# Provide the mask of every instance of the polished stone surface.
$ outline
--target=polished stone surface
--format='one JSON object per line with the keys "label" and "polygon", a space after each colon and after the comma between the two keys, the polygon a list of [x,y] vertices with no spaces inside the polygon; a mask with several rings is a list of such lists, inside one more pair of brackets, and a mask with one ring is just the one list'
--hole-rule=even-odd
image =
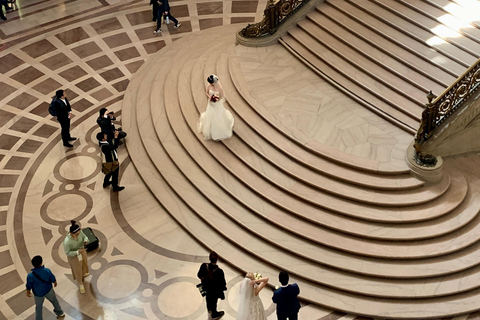
{"label": "polished stone surface", "polygon": [[[124,143],[120,146],[121,182],[127,189],[117,194],[102,188],[101,157],[95,140],[97,111],[104,106],[115,111],[121,126],[124,93],[133,76],[151,55],[185,36],[218,26],[238,23],[238,28],[261,19],[266,1],[213,1],[189,0],[171,1],[171,12],[183,24],[177,31],[172,24],[164,27],[162,35],[153,35],[155,25],[151,20],[151,7],[138,1],[96,0],[74,1],[48,0],[17,0],[16,9],[7,14],[8,20],[0,24],[0,319],[33,319],[34,311],[33,299],[26,298],[24,283],[33,256],[40,254],[57,277],[59,286],[55,289],[68,319],[208,319],[203,301],[195,287],[199,264],[207,260],[208,250],[181,226],[153,195],[131,161]],[[314,147],[318,144],[356,159],[387,169],[404,169],[404,151],[411,137],[363,109],[322,82],[302,64],[296,64],[286,50],[237,49],[236,56],[248,86],[242,86],[243,90],[261,101],[262,110],[270,114],[270,121],[287,130],[292,130],[304,142]],[[86,279],[86,294],[80,295],[73,280],[61,244],[71,219],[76,219],[84,226],[92,227],[101,241],[101,249],[89,254],[91,276]],[[58,122],[47,111],[51,98],[59,87],[66,89],[73,111],[71,134],[79,138],[72,149],[62,147]],[[227,313],[224,319],[235,319],[238,303],[236,297],[242,276],[236,265],[220,260],[228,282],[227,298],[218,305]],[[300,319],[345,320],[365,318],[302,302]],[[380,237],[394,234],[399,237],[415,236],[416,232],[359,228],[355,231]],[[276,319],[269,287],[260,293],[269,320]],[[44,310],[44,319],[55,319],[47,301]],[[274,175],[276,169],[257,163],[264,173]],[[275,235],[279,243],[286,240],[296,243],[294,236],[283,237],[280,233]],[[456,316],[454,320],[477,319],[478,314]],[[271,219],[288,221],[272,208]],[[292,227],[292,231],[313,232],[300,224]],[[451,198],[452,203],[462,196],[460,186]],[[251,202],[262,209],[268,207],[256,198]],[[244,212],[244,223],[257,223]],[[278,285],[276,274],[271,274],[271,284]],[[352,264],[353,260],[339,259],[338,263]],[[380,218],[382,212],[372,212],[372,218]],[[452,220],[460,224],[466,222],[455,216]],[[254,153],[245,157],[255,163]],[[350,111],[355,117],[340,117]],[[278,59],[269,59],[274,51]],[[297,91],[306,99],[297,98]],[[330,224],[340,223],[332,218]]]}

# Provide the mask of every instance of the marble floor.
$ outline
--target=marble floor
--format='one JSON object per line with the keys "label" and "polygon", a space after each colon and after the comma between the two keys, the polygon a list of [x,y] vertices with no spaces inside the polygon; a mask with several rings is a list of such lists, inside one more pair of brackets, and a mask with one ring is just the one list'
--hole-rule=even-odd
{"label": "marble floor", "polygon": [[[0,23],[0,229],[0,319],[34,319],[34,300],[25,296],[25,277],[31,268],[30,258],[38,254],[43,255],[45,265],[51,269],[58,279],[57,295],[68,319],[207,319],[203,300],[195,287],[198,282],[196,275],[200,262],[207,261],[208,251],[194,240],[161,208],[145,186],[130,162],[124,144],[119,149],[122,162],[122,179],[129,192],[116,194],[102,188],[102,175],[99,171],[99,154],[95,138],[97,110],[105,106],[121,115],[121,102],[130,78],[151,54],[186,34],[221,25],[238,23],[240,27],[261,18],[266,1],[171,1],[171,12],[183,25],[176,31],[172,24],[165,26],[162,35],[154,35],[151,9],[146,2],[107,0],[94,1],[18,0],[13,11],[6,13],[8,20]],[[61,244],[68,227],[65,221],[74,218],[93,228],[101,241],[101,249],[90,255],[91,275],[86,282],[86,294],[81,295],[73,281]],[[67,150],[60,143],[58,122],[47,113],[50,100],[57,88],[65,88],[73,109],[71,135],[78,137],[73,149]],[[227,298],[218,305],[227,312],[225,319],[235,319],[237,285],[243,278],[235,269],[219,260],[225,272],[229,288]],[[301,319],[314,319],[332,315],[336,318],[350,318],[346,315],[305,305],[301,313]],[[272,290],[268,288],[260,293],[270,319],[276,318],[271,298]],[[55,319],[48,301],[44,308],[44,319]]]}
{"label": "marble floor", "polygon": [[[43,255],[45,266],[52,270],[58,279],[57,295],[68,319],[208,319],[204,303],[195,286],[198,282],[196,273],[201,262],[207,261],[208,251],[175,222],[150,193],[130,161],[124,145],[120,146],[121,179],[127,190],[117,194],[102,188],[103,176],[100,172],[100,156],[95,139],[97,111],[104,106],[115,111],[120,124],[123,94],[132,76],[149,56],[187,34],[221,25],[238,24],[239,28],[262,17],[266,0],[171,0],[171,12],[183,25],[175,30],[172,24],[165,26],[161,35],[154,35],[151,9],[146,1],[90,0],[17,0],[13,11],[6,14],[8,20],[0,22],[0,309],[0,319],[34,319],[34,300],[25,296],[25,278],[31,268],[30,259],[35,255]],[[333,99],[325,95],[319,110],[307,111],[296,119],[292,115],[294,111],[285,107],[285,97],[278,97],[264,106],[277,111],[280,125],[304,127],[311,113],[326,114],[326,123],[307,123],[309,128],[324,128],[305,132],[306,136],[345,153],[367,159],[404,166],[400,156],[410,141],[409,136],[364,111],[355,109],[360,121],[354,124],[339,123],[335,136],[321,135],[324,131],[333,132],[328,118],[336,115],[327,110]],[[92,274],[86,281],[86,294],[80,294],[74,282],[61,245],[70,219],[79,220],[83,226],[91,226],[101,241],[101,248],[88,256]],[[61,145],[59,125],[48,113],[48,104],[57,88],[65,88],[73,108],[71,134],[79,138],[68,151]],[[224,319],[235,319],[237,304],[236,295],[242,276],[235,267],[219,261],[228,283],[227,299],[218,304],[226,312]],[[299,319],[347,320],[363,318],[303,303]],[[271,288],[267,288],[260,293],[269,319],[276,319]],[[259,57],[243,55],[245,70],[252,68]],[[48,301],[44,308],[44,319],[55,319]],[[389,133],[389,141],[377,141],[375,137],[381,131]],[[306,82],[313,86],[316,81],[308,70],[304,70]],[[264,92],[260,86],[252,87],[251,94],[261,98]],[[279,87],[283,78],[280,74],[272,85]],[[264,65],[272,73],[276,73],[276,65]],[[477,319],[469,314],[454,320]],[[270,281],[274,284],[278,282],[275,274]],[[247,79],[254,84],[258,79]]]}

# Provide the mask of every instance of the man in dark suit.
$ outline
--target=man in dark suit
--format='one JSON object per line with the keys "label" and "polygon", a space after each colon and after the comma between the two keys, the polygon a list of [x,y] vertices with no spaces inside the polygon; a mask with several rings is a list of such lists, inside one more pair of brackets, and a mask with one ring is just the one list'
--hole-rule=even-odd
{"label": "man in dark suit", "polygon": [[153,33],[158,34],[162,32],[161,27],[161,19],[163,15],[164,19],[168,21],[167,19],[171,20],[174,24],[174,28],[176,29],[180,27],[181,23],[175,18],[170,14],[170,8],[168,0],[157,0],[158,5],[157,18],[157,29]]}
{"label": "man in dark suit", "polygon": [[65,146],[70,148],[74,146],[69,142],[78,139],[70,136],[70,121],[72,114],[71,107],[67,99],[66,94],[64,90],[56,90],[56,96],[53,102],[57,118],[61,126],[61,134],[64,147]]}
{"label": "man in dark suit", "polygon": [[287,318],[290,320],[298,320],[298,313],[300,308],[300,304],[297,297],[300,292],[298,285],[296,283],[289,285],[289,274],[283,271],[279,275],[279,280],[282,285],[281,287],[274,291],[273,302],[277,304],[276,311],[277,309],[277,316],[278,320],[286,320]]}
{"label": "man in dark suit", "polygon": [[[111,122],[116,120],[115,116],[113,111],[110,111],[106,108],[101,108],[99,112],[99,116],[97,119],[97,123],[100,127],[103,133],[107,134],[107,139],[110,140],[114,138],[114,134],[117,130],[116,131],[114,124]],[[125,138],[127,134],[119,129],[118,132],[119,130],[118,138],[121,139]]]}
{"label": "man in dark suit", "polygon": [[[107,136],[104,132],[99,132],[96,136],[99,141],[99,145],[105,157],[105,163],[111,163],[118,160],[118,158],[116,150],[118,147],[119,138],[118,137],[119,132],[115,131],[113,140],[107,140]],[[126,187],[118,185],[119,167],[111,172],[105,175],[103,185],[104,189],[111,185],[112,185],[113,191],[116,192],[123,190]]]}
{"label": "man in dark suit", "polygon": [[201,280],[203,288],[206,292],[206,300],[207,310],[212,320],[216,320],[220,319],[225,315],[224,311],[217,311],[217,305],[218,299],[224,300],[225,296],[224,291],[227,291],[225,278],[223,270],[219,268],[217,264],[218,256],[216,252],[211,252],[209,256],[210,264],[204,263],[202,264],[196,276]]}

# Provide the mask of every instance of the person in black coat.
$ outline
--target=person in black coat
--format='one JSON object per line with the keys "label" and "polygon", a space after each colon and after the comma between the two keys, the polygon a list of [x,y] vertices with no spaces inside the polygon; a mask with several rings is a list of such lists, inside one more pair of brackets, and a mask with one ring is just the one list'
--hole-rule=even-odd
{"label": "person in black coat", "polygon": [[216,252],[211,252],[209,256],[210,264],[204,263],[202,264],[196,276],[201,280],[203,288],[206,292],[206,300],[207,310],[213,320],[217,320],[222,318],[226,312],[223,311],[217,311],[217,305],[218,299],[224,300],[225,296],[224,291],[227,291],[225,277],[223,270],[219,268],[217,264],[218,256]]}
{"label": "person in black coat", "polygon": [[167,18],[170,20],[174,23],[174,28],[176,29],[180,27],[181,25],[176,18],[173,17],[170,13],[170,8],[168,0],[157,0],[158,5],[157,18],[157,27],[155,31],[153,32],[156,34],[161,33],[161,21],[162,15],[166,20]]}
{"label": "person in black coat", "polygon": [[61,127],[61,134],[63,145],[70,148],[74,146],[69,142],[78,139],[70,136],[70,121],[72,114],[72,110],[67,98],[64,90],[56,90],[56,96],[53,102],[58,122],[60,123]]}
{"label": "person in black coat", "polygon": [[272,298],[273,302],[277,304],[276,311],[278,320],[286,320],[287,318],[290,320],[298,320],[298,313],[300,308],[300,304],[297,297],[300,292],[298,285],[296,283],[292,284],[288,284],[289,280],[289,276],[287,272],[283,271],[279,275],[279,280],[282,286],[274,291],[274,294]]}
{"label": "person in black coat", "polygon": [[158,8],[159,6],[157,0],[151,0],[150,3],[150,5],[154,6],[152,8],[152,10],[153,17],[152,21],[157,21]]}
{"label": "person in black coat", "polygon": [[[118,137],[119,132],[115,131],[114,135],[114,139],[110,140],[107,140],[107,136],[104,132],[99,132],[96,136],[99,141],[99,145],[105,158],[105,163],[110,163],[118,160],[118,158],[116,150],[118,147],[119,138]],[[115,170],[105,175],[103,186],[105,188],[112,185],[113,191],[116,192],[123,190],[126,187],[118,185],[119,168],[118,166]]]}
{"label": "person in black coat", "polygon": [[[117,130],[116,131],[115,126],[112,121],[115,121],[116,119],[112,110],[111,112],[106,108],[101,108],[99,112],[99,116],[97,119],[97,123],[100,127],[103,133],[107,134],[107,140],[110,140],[114,138],[114,134]],[[128,135],[120,129],[117,131],[119,131],[118,138],[121,139],[125,138]]]}

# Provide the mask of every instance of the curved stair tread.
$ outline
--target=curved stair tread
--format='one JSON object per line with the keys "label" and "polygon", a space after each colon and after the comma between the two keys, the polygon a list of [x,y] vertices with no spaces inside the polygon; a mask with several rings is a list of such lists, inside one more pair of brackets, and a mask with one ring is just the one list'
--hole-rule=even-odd
{"label": "curved stair tread", "polygon": [[[247,104],[235,89],[235,87],[229,78],[229,74],[222,74],[222,80],[227,96],[227,100],[232,106],[235,105],[235,109],[242,110],[242,115],[240,116],[248,125],[245,130],[237,133],[244,141],[253,141],[248,143],[260,153],[280,154],[277,150],[281,150],[285,158],[295,160],[303,165],[307,171],[310,167],[324,175],[366,187],[382,189],[407,189],[419,187],[423,182],[409,175],[404,174],[392,175],[378,175],[353,169],[349,166],[345,167],[338,163],[334,163],[305,151],[276,131],[269,129],[269,125],[260,119],[254,111]],[[265,141],[269,144],[265,146],[263,142],[260,147],[255,148],[259,143],[252,140],[261,141]],[[229,58],[229,64],[233,63]]]}
{"label": "curved stair tread", "polygon": [[[376,205],[386,206],[393,205],[398,206],[409,205],[413,205],[430,201],[444,193],[449,185],[449,180],[446,174],[446,180],[430,189],[428,188],[421,190],[424,188],[406,191],[400,191],[393,193],[382,191],[370,191],[364,192],[357,187],[348,186],[347,184],[338,184],[336,188],[332,184],[327,191],[340,197],[344,197],[349,199]],[[319,204],[329,200],[324,198],[322,193],[310,187],[297,182],[290,179],[283,174],[278,172],[277,168],[266,163],[261,160],[250,160],[245,157],[241,159],[260,175],[275,183],[275,185],[312,203]],[[255,154],[247,149],[238,151],[237,155],[251,155]],[[319,182],[316,184],[323,184],[328,183],[327,179]],[[231,163],[227,159],[225,163]],[[238,148],[243,145],[237,144]],[[239,110],[238,106],[235,110]],[[272,177],[268,179],[267,176]],[[229,144],[227,140],[226,144]]]}
{"label": "curved stair tread", "polygon": [[[297,40],[289,35],[280,37],[279,42],[289,51],[301,61],[325,80],[329,82],[338,89],[356,101],[364,107],[408,133],[415,135],[415,128],[419,126],[419,121],[413,119],[390,104],[387,98],[378,95],[365,86],[354,82],[345,74],[340,73],[337,69],[331,67]],[[251,104],[257,103],[253,97],[247,97],[243,97]],[[392,170],[392,168],[383,169],[379,163],[375,168],[386,170]]]}
{"label": "curved stair tread", "polygon": [[[473,56],[477,59],[480,58],[478,53],[480,50],[480,44],[477,37],[475,41],[457,31],[459,27],[457,24],[454,28],[450,28],[440,21],[435,20],[435,18],[425,13],[414,10],[409,6],[401,2],[388,0],[369,0],[382,8],[386,9],[408,21],[412,21],[426,29],[430,30],[438,37],[443,37],[444,41],[448,42]],[[444,36],[446,30],[436,32],[439,28],[439,24],[448,29],[448,36]]]}
{"label": "curved stair tread", "polygon": [[[415,25],[396,14],[389,11],[370,0],[367,1],[362,1],[360,7],[365,12],[386,24],[392,26],[404,34],[421,42],[428,44],[442,54],[453,60],[455,60],[467,68],[474,63],[478,59],[471,53],[467,52],[463,49],[456,46],[443,39],[445,42],[439,44],[429,41],[436,36],[434,34]],[[355,0],[345,0],[355,6],[359,7],[359,3]],[[327,0],[330,2],[333,0]]]}
{"label": "curved stair tread", "polygon": [[[443,316],[447,314],[452,315],[467,312],[477,306],[477,300],[475,296],[478,292],[474,291],[468,294],[464,294],[454,300],[449,297],[434,300],[434,301],[418,299],[409,300],[383,299],[380,301],[374,298],[367,298],[323,287],[319,288],[292,276],[292,281],[299,282],[302,291],[301,297],[307,301],[318,303],[318,299],[322,299],[320,303],[336,309],[363,315],[395,318],[399,319],[406,316],[426,319],[430,317],[436,317]],[[262,262],[261,257],[256,257],[249,254],[245,254],[239,247],[232,244],[215,235],[207,226],[203,231],[195,233],[201,243],[214,250],[225,253],[224,257],[234,265],[241,266],[247,265],[249,270],[258,270],[259,264],[263,274],[274,274],[278,273],[278,269],[273,269]],[[193,218],[186,219],[186,228],[192,233],[196,230],[200,230],[199,225],[202,221],[195,223],[191,223]],[[182,208],[176,203],[175,205],[171,205],[171,209],[176,210],[180,216],[184,216],[189,207]],[[155,193],[156,195],[165,194],[165,196],[170,196],[169,192],[160,191]],[[146,179],[150,179],[151,173],[142,172]],[[154,187],[159,184],[155,181],[150,181],[149,185]],[[408,304],[408,315],[405,315],[405,308]],[[397,307],[402,304],[402,311]],[[202,237],[206,237],[205,241],[200,240]]]}
{"label": "curved stair tread", "polygon": [[[369,207],[368,209],[362,211],[356,210],[345,210],[341,213],[348,215],[351,215],[355,217],[363,219],[384,221],[401,222],[409,222],[409,218],[407,214],[403,211],[401,216],[398,216],[399,208],[377,208],[379,209]],[[411,217],[416,221],[433,218],[433,216],[425,217],[422,212],[430,214],[433,212],[430,207],[427,209],[415,208],[415,212]],[[445,209],[443,210],[441,209],[435,213],[445,213],[453,209],[452,203],[445,203],[440,206]],[[292,211],[296,211],[292,208],[291,202],[286,202],[284,208]],[[455,197],[456,201],[460,201],[464,197],[460,195],[461,198]],[[313,220],[318,219],[318,214],[315,214]],[[311,211],[315,212],[316,209],[311,210],[307,209],[307,213]],[[293,203],[298,203],[298,200],[293,199]],[[351,203],[349,203],[349,209],[352,209]],[[434,200],[437,206],[439,201]],[[228,147],[229,141],[225,142]],[[312,220],[312,217],[308,217],[307,219]],[[237,124],[235,131],[237,135]],[[336,209],[331,206],[330,207],[338,211],[338,208]],[[372,216],[375,214],[379,215],[376,217]],[[300,212],[305,212],[306,209],[304,209]],[[388,217],[391,212],[392,216]],[[228,101],[232,101],[231,97]],[[450,189],[446,191],[450,193]],[[449,184],[447,183],[445,186]]]}
{"label": "curved stair tread", "polygon": [[328,0],[325,2],[334,7],[345,14],[354,19],[388,39],[392,39],[406,47],[412,49],[412,51],[418,52],[434,61],[440,63],[458,74],[458,76],[464,73],[469,64],[463,61],[460,61],[448,54],[446,55],[437,47],[428,45],[425,41],[419,41],[400,31],[390,25],[386,24],[385,21],[379,20],[374,23],[370,19],[365,19],[366,13],[358,8],[345,1],[334,1]]}
{"label": "curved stair tread", "polygon": [[[362,170],[367,172],[387,174],[404,174],[410,171],[408,167],[396,168],[390,168],[380,169],[378,161],[363,159],[350,155],[346,154],[335,149],[313,141],[305,136],[298,129],[292,128],[284,128],[280,125],[277,125],[268,112],[258,100],[251,96],[248,89],[249,87],[245,80],[242,76],[242,72],[238,58],[233,59],[229,59],[229,71],[231,79],[237,91],[247,103],[253,111],[257,114],[267,123],[293,142],[311,152],[313,152],[320,156],[341,164],[346,167],[351,167],[358,170]],[[235,110],[239,115],[243,115],[243,110]],[[418,126],[418,122],[415,122],[415,126]],[[248,123],[246,118],[243,119]],[[236,107],[234,104],[232,107]]]}
{"label": "curved stair tread", "polygon": [[[323,180],[312,182],[317,185],[322,185],[330,184],[320,190],[310,187],[290,178],[280,171],[277,167],[257,158],[255,153],[238,141],[237,148],[244,148],[234,153],[247,165],[259,175],[276,186],[311,203],[319,205],[327,201],[331,200],[330,196],[324,193],[323,189],[341,198],[345,198],[375,205],[386,206],[401,206],[414,205],[430,201],[442,195],[447,189],[449,185],[449,178],[445,174],[445,180],[441,183],[430,188],[425,187],[412,190],[395,192],[360,190],[360,188],[350,186],[344,183],[336,183],[319,176],[318,178]],[[226,159],[223,164],[227,166],[232,163],[230,159]],[[199,106],[197,101],[197,109],[203,110],[203,106]],[[200,102],[204,99],[196,99]],[[230,145],[228,141],[224,144]],[[217,158],[222,157],[221,153]],[[237,149],[231,149],[232,151]]]}
{"label": "curved stair tread", "polygon": [[[338,38],[328,32],[323,28],[307,18],[306,20],[298,21],[297,27],[307,33],[323,46],[339,57],[346,61],[351,68],[360,70],[374,79],[382,83],[399,94],[405,97],[415,104],[423,108],[426,94],[430,91],[424,86],[428,79],[421,77],[415,81],[409,79],[415,76],[409,69],[410,76],[408,77],[401,72],[391,67],[383,64],[382,60],[386,60],[388,56],[382,55],[374,57],[371,54],[375,52],[373,48],[369,48],[368,52],[357,51],[355,46],[341,42]],[[397,63],[397,69],[402,68],[402,72],[407,70],[401,64]],[[316,46],[314,41],[311,46]],[[437,85],[432,83],[433,87],[434,85],[437,89]]]}
{"label": "curved stair tread", "polygon": [[[350,186],[348,184],[331,179],[318,174],[302,166],[300,166],[293,172],[291,159],[278,152],[273,148],[268,148],[269,144],[264,141],[255,144],[261,152],[273,152],[274,156],[258,158],[257,154],[250,151],[251,145],[247,146],[243,144],[237,143],[238,147],[244,149],[237,151],[233,151],[243,161],[255,170],[261,175],[280,170],[278,168],[297,179],[304,181],[309,185],[319,188],[340,196],[345,197],[343,194],[347,194],[346,198],[357,199],[363,201],[375,203],[378,197],[390,194],[385,191],[372,193],[373,191]],[[201,92],[202,88],[198,85],[204,77],[203,73],[197,72],[199,75],[194,78],[192,75],[192,92]],[[235,132],[237,136],[242,135],[248,139],[253,135],[248,135],[243,132],[239,128],[238,122],[243,123],[242,129],[248,130],[248,125],[247,127],[240,117],[236,117]],[[416,189],[407,191],[401,195],[397,193],[392,197],[401,198],[407,197],[415,193],[417,197],[421,197],[418,193],[421,189]],[[204,110],[204,98],[200,95],[196,95],[196,103],[199,113]],[[222,83],[228,89],[228,71],[222,73],[217,70],[217,74],[221,75]],[[282,184],[290,189],[299,187],[296,182],[289,182]],[[207,63],[203,60],[195,65],[194,71],[201,65]],[[295,193],[302,194],[307,193],[297,189]],[[228,60],[228,54],[223,54],[224,60]],[[395,205],[401,205],[400,201],[396,200]],[[228,94],[230,97],[235,95],[233,92]],[[227,101],[239,101],[234,98]],[[268,160],[271,163],[265,163],[264,159]],[[267,170],[266,166],[271,166],[271,169]],[[224,62],[219,63],[223,66]],[[230,145],[226,142],[227,147]]]}
{"label": "curved stair tread", "polygon": [[[409,61],[399,57],[399,47],[392,44],[388,47],[388,43],[383,38],[382,47],[377,46],[359,35],[357,31],[351,32],[342,25],[343,21],[338,24],[330,19],[319,11],[314,11],[306,16],[311,21],[318,27],[323,29],[338,41],[345,45],[349,46],[356,55],[365,55],[369,60],[374,61],[387,70],[391,70],[413,85],[418,86],[418,89],[428,93],[428,89],[437,92],[442,92],[449,86],[445,81],[444,77],[450,77],[453,83],[456,79],[436,68],[429,68],[442,78],[438,79],[424,71],[429,64],[423,60],[421,64],[422,68],[417,67]],[[411,59],[418,61],[417,57],[404,51],[401,53]],[[426,96],[424,93],[420,100],[424,100]]]}
{"label": "curved stair tread", "polygon": [[[195,115],[192,119],[189,120],[190,124],[190,128],[193,132],[195,125],[196,121],[197,117],[198,117],[196,112]],[[224,163],[229,163],[227,164],[231,165],[235,163],[235,159],[231,158],[231,159],[224,160]],[[223,143],[227,146],[230,142],[235,141],[235,137],[231,139],[224,142]],[[208,167],[209,163],[210,162],[208,162],[201,165],[200,166],[204,168]],[[246,176],[246,174],[237,174],[237,177],[242,177]],[[247,185],[254,185],[257,183],[250,182],[245,184]],[[217,155],[217,161],[221,157],[223,156],[221,155]],[[215,169],[212,168],[212,173],[210,174],[215,174]],[[186,105],[191,105],[191,103],[189,102],[185,102]],[[193,152],[192,150],[191,154],[196,154],[199,152]],[[205,144],[204,142],[204,145],[208,146],[211,145],[207,143]],[[184,95],[180,94],[179,95],[180,97],[184,97]],[[182,85],[181,88],[185,88],[185,85]],[[195,92],[195,89],[191,91]],[[217,178],[221,180],[221,177]],[[463,193],[462,200],[464,195]],[[191,81],[195,82],[194,80]],[[222,153],[226,154],[225,152]],[[259,188],[262,189],[264,188]]]}
{"label": "curved stair tread", "polygon": [[[225,240],[212,231],[210,227],[191,213],[189,208],[180,201],[169,201],[168,198],[176,196],[174,192],[170,190],[162,189],[162,185],[149,170],[141,174],[149,186],[153,186],[153,192],[157,198],[161,196],[161,201],[178,222],[201,243],[213,250],[223,253],[221,258],[245,272],[251,270],[257,270],[266,275],[273,275],[278,273],[279,269],[270,266],[262,262],[261,257],[244,252],[238,247]],[[421,299],[409,300],[385,299],[379,300],[323,287],[318,287],[297,278],[293,275],[290,281],[298,283],[301,289],[300,298],[311,303],[323,305],[356,314],[362,314],[372,316],[390,316],[400,318],[395,316],[397,314],[394,307],[400,303],[413,305],[409,309],[409,316],[420,316],[426,319],[425,315],[438,316],[444,313],[436,313],[439,304],[432,302],[422,303]],[[464,312],[466,302],[470,299],[462,299],[463,304],[448,304],[448,311],[455,313]],[[144,171],[147,166],[139,165],[139,170]],[[444,304],[450,302],[443,298],[440,305]],[[368,304],[368,308],[362,307]]]}
{"label": "curved stair tread", "polygon": [[[358,293],[382,296],[399,297],[405,297],[438,296],[453,293],[445,288],[445,291],[438,290],[438,285],[431,279],[426,281],[422,279],[414,281],[410,281],[404,285],[392,280],[380,279],[355,278],[351,278],[352,276],[326,269],[319,268],[309,265],[301,269],[299,268],[298,274],[307,275],[315,275],[319,278],[321,283],[334,287],[340,283],[343,284],[341,290],[352,291],[359,290]],[[185,174],[191,175],[189,181],[193,184],[205,188],[204,195],[211,192],[210,199],[215,199],[221,192],[215,190],[215,184],[209,183],[209,178],[202,177],[199,170],[199,177],[193,173],[197,166],[192,157],[206,160],[203,164],[198,163],[199,168],[206,170],[207,165],[213,163],[210,159],[206,159],[197,147],[196,152],[190,152],[192,159],[187,156],[178,155],[174,158],[189,160],[184,163],[177,162],[180,170]],[[176,125],[171,127],[177,132],[176,137],[184,140],[183,145],[185,148],[189,143],[186,138],[189,131],[185,126],[182,131],[183,118],[173,98],[174,92],[168,97],[173,90],[175,85],[168,81],[165,85],[165,95],[167,114],[170,122]],[[248,217],[248,210],[243,213],[239,212],[237,219],[243,219],[250,222],[252,226],[259,226],[261,222],[251,221],[252,217]],[[211,220],[211,224],[218,224],[217,230],[225,230],[229,227],[222,225],[221,215],[217,219]],[[255,234],[268,233],[265,224],[259,230],[248,230],[250,234]],[[278,244],[285,235],[281,232],[272,243]],[[180,105],[189,104],[185,94],[178,93],[178,98],[187,100]],[[234,208],[238,207],[235,203],[231,203],[229,213],[235,212]],[[260,244],[251,239],[250,244],[257,249]],[[188,79],[187,82],[179,82],[179,88],[185,88],[188,84]],[[171,73],[178,74],[183,74],[182,70],[174,69]],[[187,63],[182,63],[183,68],[187,69],[191,66],[188,61]],[[350,283],[355,279],[355,284],[353,287]],[[295,260],[295,257],[290,256],[290,259]],[[396,284],[395,289],[392,289],[393,284]],[[176,177],[177,182],[182,178]],[[222,202],[228,201],[224,197]],[[391,289],[385,290],[382,286]],[[195,135],[191,131],[189,135]],[[311,250],[315,251],[314,245]],[[295,266],[290,269],[296,270]],[[301,264],[301,259],[297,261]],[[212,212],[213,208],[208,211]],[[179,167],[183,166],[183,170]],[[230,234],[234,234],[233,230]],[[384,293],[388,290],[388,294]],[[219,208],[219,205],[214,206]]]}
{"label": "curved stair tread", "polygon": [[[348,61],[343,58],[338,56],[328,48],[322,44],[317,42],[311,35],[298,28],[288,30],[289,35],[311,51],[315,55],[338,72],[350,78],[353,82],[363,86],[375,95],[380,96],[387,97],[392,106],[396,108],[403,113],[415,120],[420,122],[420,116],[422,111],[421,107],[422,103],[418,100],[413,101],[393,88],[387,85],[386,83],[372,77],[365,71],[350,67]],[[335,75],[328,75],[333,77]]]}
{"label": "curved stair tread", "polygon": [[[454,68],[450,69],[426,56],[407,47],[395,39],[387,37],[369,27],[338,10],[334,7],[326,5],[316,7],[315,15],[309,14],[314,18],[317,23],[321,22],[330,25],[343,28],[352,37],[357,38],[360,43],[364,42],[384,52],[399,61],[409,65],[416,70],[437,83],[442,87],[446,88],[457,79],[458,75],[464,71],[464,67],[453,62],[451,62]],[[458,71],[455,74],[454,70]]]}

